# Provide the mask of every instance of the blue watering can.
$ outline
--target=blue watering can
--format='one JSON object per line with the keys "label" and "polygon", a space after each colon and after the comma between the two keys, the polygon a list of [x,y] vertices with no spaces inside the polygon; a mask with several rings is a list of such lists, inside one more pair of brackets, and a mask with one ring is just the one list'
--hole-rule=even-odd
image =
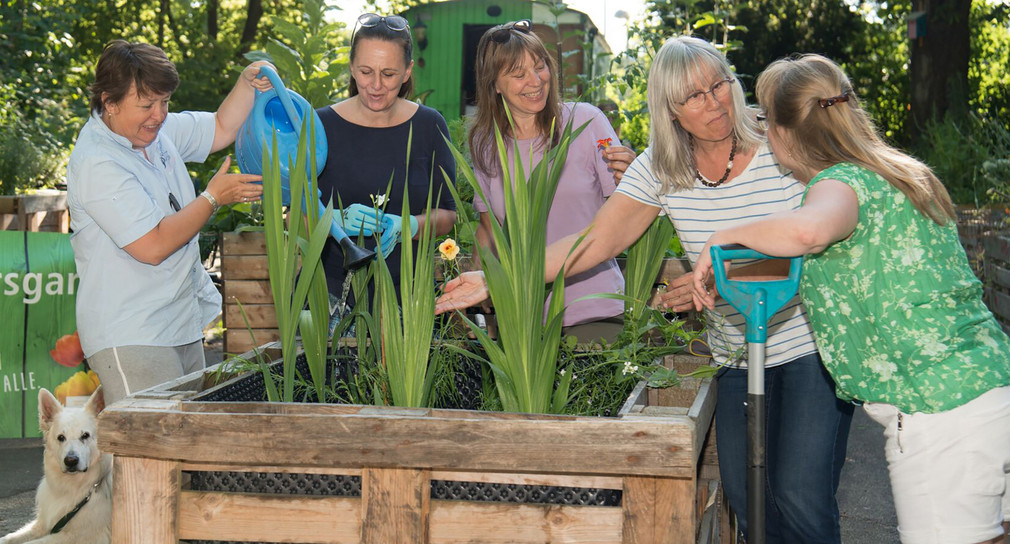
{"label": "blue watering can", "polygon": [[[316,173],[311,173],[311,165],[308,160],[306,166],[308,176],[318,176],[326,163],[328,148],[325,132],[318,115],[307,101],[295,92],[287,90],[278,74],[270,66],[260,66],[260,77],[267,77],[274,88],[266,92],[257,91],[254,106],[240,130],[236,140],[236,158],[240,168],[244,173],[262,174],[262,155],[265,142],[271,142],[272,135],[276,133],[281,178],[282,200],[284,205],[289,205],[291,200],[289,180],[289,157],[296,156],[301,127],[305,116],[311,114],[315,138]],[[354,244],[343,230],[338,220],[339,215],[335,215],[329,232],[343,249],[345,269],[351,270],[361,267],[376,255],[373,251],[364,249]]]}

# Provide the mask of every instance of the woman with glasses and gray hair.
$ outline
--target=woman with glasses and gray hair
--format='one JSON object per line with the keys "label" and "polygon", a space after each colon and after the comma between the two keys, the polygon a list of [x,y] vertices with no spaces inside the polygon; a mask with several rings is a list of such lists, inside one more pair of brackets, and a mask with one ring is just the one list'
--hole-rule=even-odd
{"label": "woman with glasses and gray hair", "polygon": [[[901,542],[968,544],[1003,542],[1010,516],[1010,340],[982,301],[982,286],[971,269],[959,239],[954,206],[944,186],[927,166],[885,143],[860,105],[848,78],[835,63],[817,54],[773,63],[757,79],[757,98],[766,111],[769,139],[775,154],[806,187],[802,208],[715,232],[706,245],[741,243],[772,256],[806,255],[799,289],[827,367],[838,382],[839,397],[862,400],[865,412],[884,427],[885,447]],[[711,275],[712,263],[704,250],[693,275],[699,306],[714,306],[703,286]]]}
{"label": "woman with glasses and gray hair", "polygon": [[[478,44],[475,68],[477,110],[470,130],[469,143],[475,174],[488,201],[475,196],[474,208],[479,212],[479,225],[476,235],[477,242],[485,247],[494,247],[491,231],[491,212],[501,223],[506,220],[503,176],[495,138],[495,127],[502,132],[510,162],[514,159],[516,143],[524,171],[528,174],[550,148],[558,144],[563,127],[570,121],[576,128],[588,122],[587,126],[570,147],[547,222],[547,242],[551,243],[586,228],[605,201],[614,191],[624,171],[635,158],[633,150],[623,147],[605,115],[596,107],[586,103],[561,103],[558,86],[558,67],[527,19],[493,27],[484,34]],[[567,303],[563,320],[563,333],[587,342],[603,339],[613,342],[623,327],[623,302],[611,299],[592,299]],[[570,302],[589,294],[623,292],[624,280],[615,260],[611,258],[567,280],[564,297]]]}
{"label": "woman with glasses and gray hair", "polygon": [[[661,212],[672,220],[688,257],[693,263],[712,232],[758,217],[799,207],[803,187],[778,166],[753,108],[747,106],[742,89],[725,57],[707,41],[689,37],[669,38],[654,58],[648,81],[648,105],[652,116],[650,146],[628,167],[617,190],[595,216],[582,242],[568,255],[581,232],[565,238],[547,248],[546,277],[553,277],[564,265],[566,276],[580,273],[630,247]],[[768,543],[840,543],[839,514],[835,496],[846,447],[853,406],[835,398],[835,384],[821,363],[807,316],[797,297],[769,320],[766,353],[767,448],[766,525]],[[723,300],[706,311],[707,328],[715,362],[725,366],[719,371],[716,433],[720,470],[725,492],[746,535],[746,378],[745,319]],[[475,272],[448,283],[436,309],[443,311],[478,303],[486,297],[483,276]],[[693,309],[692,277],[689,273],[675,281],[663,295],[660,305],[678,311]],[[731,276],[767,273],[760,263],[731,271]]]}
{"label": "woman with glasses and gray hair", "polygon": [[[455,203],[446,184],[454,182],[456,167],[445,139],[449,136],[445,120],[438,111],[410,100],[412,89],[412,43],[409,25],[403,17],[365,14],[358,18],[351,42],[349,99],[317,109],[329,146],[326,164],[318,179],[323,201],[332,201],[335,210],[342,205],[344,230],[352,237],[364,233],[366,247],[375,248],[374,235],[395,244],[400,240],[401,213],[405,185],[408,191],[411,235],[415,237],[426,220],[433,221],[436,235],[448,234],[455,221]],[[330,295],[340,296],[347,273],[343,266],[343,257],[340,245],[330,238],[323,251],[322,258]],[[386,245],[386,260],[395,285],[399,285],[400,265],[400,248]],[[429,216],[426,209],[430,187],[433,200]],[[376,206],[393,213],[376,212]]]}

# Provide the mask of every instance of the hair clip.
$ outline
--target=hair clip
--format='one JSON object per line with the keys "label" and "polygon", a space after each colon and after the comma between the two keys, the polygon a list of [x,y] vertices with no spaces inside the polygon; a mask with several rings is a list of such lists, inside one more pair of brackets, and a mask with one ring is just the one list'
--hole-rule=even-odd
{"label": "hair clip", "polygon": [[847,91],[842,94],[838,96],[827,98],[817,100],[821,108],[827,108],[835,104],[849,101],[849,92]]}

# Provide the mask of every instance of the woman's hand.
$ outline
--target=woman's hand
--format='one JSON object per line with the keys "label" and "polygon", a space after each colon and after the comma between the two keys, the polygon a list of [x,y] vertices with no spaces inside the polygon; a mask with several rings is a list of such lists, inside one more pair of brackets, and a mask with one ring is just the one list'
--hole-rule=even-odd
{"label": "woman's hand", "polygon": [[445,284],[443,294],[436,300],[435,313],[438,315],[449,311],[467,308],[481,303],[487,299],[489,295],[483,271],[474,271],[464,273]]}
{"label": "woman's hand", "polygon": [[709,288],[710,281],[714,281],[713,272],[713,264],[711,258],[711,248],[716,235],[713,235],[705,245],[693,267],[692,278],[692,296],[695,309],[700,310],[707,308],[714,311],[715,303],[715,294]]}
{"label": "woman's hand", "polygon": [[660,308],[666,309],[670,309],[676,312],[683,312],[695,309],[694,292],[694,274],[690,272],[682,275],[672,281],[667,287],[665,291],[660,291],[655,301],[655,305]]}
{"label": "woman's hand", "polygon": [[610,170],[613,171],[615,181],[619,183],[624,173],[636,157],[636,153],[632,149],[622,146],[610,146],[602,149],[602,155]]}
{"label": "woman's hand", "polygon": [[227,156],[218,171],[210,181],[206,189],[217,201],[222,206],[242,202],[251,202],[261,199],[263,188],[261,184],[253,183],[263,180],[261,175],[227,173],[231,163],[231,157]]}
{"label": "woman's hand", "polygon": [[265,66],[272,68],[276,73],[276,69],[272,64],[267,61],[257,61],[248,65],[243,71],[241,75],[242,79],[255,89],[261,92],[265,92],[273,88],[269,79],[265,76],[261,77],[260,67]]}

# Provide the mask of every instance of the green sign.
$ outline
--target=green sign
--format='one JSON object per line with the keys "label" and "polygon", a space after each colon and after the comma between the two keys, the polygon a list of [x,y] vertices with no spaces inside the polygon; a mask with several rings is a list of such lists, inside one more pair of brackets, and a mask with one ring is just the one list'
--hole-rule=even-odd
{"label": "green sign", "polygon": [[[0,438],[36,437],[40,435],[38,428],[37,396],[39,388],[46,388],[55,393],[62,384],[62,391],[68,391],[70,377],[85,370],[76,337],[75,303],[78,281],[73,254],[68,234],[40,232],[0,231]],[[84,393],[78,389],[74,394]]]}

